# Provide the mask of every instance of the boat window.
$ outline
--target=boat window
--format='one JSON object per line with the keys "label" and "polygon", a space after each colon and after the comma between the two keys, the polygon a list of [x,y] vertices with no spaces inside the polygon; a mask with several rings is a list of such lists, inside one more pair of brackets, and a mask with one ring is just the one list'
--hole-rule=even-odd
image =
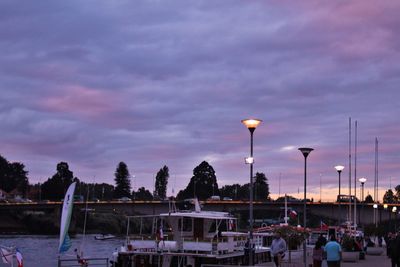
{"label": "boat window", "polygon": [[[192,231],[192,218],[188,218],[182,217],[184,218],[180,218],[178,222],[178,227],[179,231],[183,231],[185,232]],[[183,229],[182,226],[182,220],[183,222]]]}

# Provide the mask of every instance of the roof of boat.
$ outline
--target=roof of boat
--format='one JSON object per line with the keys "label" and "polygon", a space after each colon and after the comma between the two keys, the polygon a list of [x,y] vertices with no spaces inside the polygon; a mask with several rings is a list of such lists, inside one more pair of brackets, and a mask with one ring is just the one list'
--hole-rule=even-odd
{"label": "roof of boat", "polygon": [[165,217],[187,217],[196,218],[215,219],[237,219],[233,217],[227,212],[223,212],[207,211],[201,211],[199,212],[180,212],[168,213],[164,213],[160,214],[160,216]]}

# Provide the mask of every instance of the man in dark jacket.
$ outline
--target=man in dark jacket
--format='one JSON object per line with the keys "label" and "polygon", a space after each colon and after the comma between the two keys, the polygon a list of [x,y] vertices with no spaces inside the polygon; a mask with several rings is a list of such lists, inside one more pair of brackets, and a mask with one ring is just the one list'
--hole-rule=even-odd
{"label": "man in dark jacket", "polygon": [[390,255],[392,266],[393,267],[400,267],[400,234],[398,233],[397,232],[396,236],[391,239],[391,241],[389,241],[390,251]]}

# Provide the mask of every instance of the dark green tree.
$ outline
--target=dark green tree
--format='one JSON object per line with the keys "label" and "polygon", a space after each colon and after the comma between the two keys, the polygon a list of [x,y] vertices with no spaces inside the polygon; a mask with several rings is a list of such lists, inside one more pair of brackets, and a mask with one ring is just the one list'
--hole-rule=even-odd
{"label": "dark green tree", "polygon": [[29,173],[25,169],[24,164],[17,162],[9,163],[5,158],[0,155],[0,189],[1,189],[7,192],[10,192],[16,189],[20,193],[25,197],[27,192],[28,186],[29,184],[27,174]]}
{"label": "dark green tree", "polygon": [[216,177],[215,172],[212,166],[208,164],[208,162],[204,161],[193,170],[193,175],[189,183],[185,189],[180,191],[177,196],[177,199],[183,199],[196,197],[201,200],[204,200],[208,198],[213,195],[219,195],[219,191]]}
{"label": "dark green tree", "polygon": [[365,198],[365,203],[374,203],[374,201],[371,195],[369,193]]}
{"label": "dark green tree", "polygon": [[383,203],[396,203],[397,201],[397,200],[392,190],[390,189],[388,189],[385,193],[383,197]]}
{"label": "dark green tree", "polygon": [[397,185],[395,188],[395,198],[398,200],[400,200],[400,185]]}
{"label": "dark green tree", "polygon": [[153,195],[148,190],[143,187],[140,187],[137,192],[133,191],[132,193],[134,200],[137,200],[148,201],[153,199]]}
{"label": "dark green tree", "polygon": [[131,197],[131,191],[130,176],[127,165],[123,162],[120,162],[117,167],[116,171],[115,172],[115,180],[116,186],[114,192],[114,198],[129,197]]}
{"label": "dark green tree", "polygon": [[241,187],[241,185],[239,184],[234,184],[232,185],[227,185],[223,186],[220,190],[221,197],[228,197],[235,200],[239,199],[238,196],[238,192]]}
{"label": "dark green tree", "polygon": [[269,186],[267,182],[267,179],[264,173],[261,173],[257,172],[255,176],[254,189],[253,187],[254,193],[254,199],[260,201],[265,201],[270,199],[269,194],[270,194],[269,190]]}
{"label": "dark green tree", "polygon": [[41,186],[42,195],[42,199],[57,200],[61,200],[64,196],[67,189],[74,179],[73,172],[69,170],[68,163],[64,162],[57,163],[57,172],[50,178]]}
{"label": "dark green tree", "polygon": [[166,199],[167,187],[169,175],[169,170],[167,166],[165,166],[159,170],[156,176],[154,198],[163,200]]}

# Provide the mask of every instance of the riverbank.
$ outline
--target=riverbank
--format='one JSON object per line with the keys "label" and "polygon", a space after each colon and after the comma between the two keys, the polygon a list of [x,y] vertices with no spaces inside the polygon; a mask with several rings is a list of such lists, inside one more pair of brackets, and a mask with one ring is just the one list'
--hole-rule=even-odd
{"label": "riverbank", "polygon": [[[5,235],[13,235],[17,234],[22,235],[55,235],[59,233],[60,214],[40,212],[26,212],[18,213],[18,211],[2,211],[0,215],[0,234]],[[116,235],[121,235],[126,233],[126,218],[124,214],[108,213],[104,213],[88,212],[86,220],[86,232],[95,234],[100,233],[108,233]],[[70,231],[71,235],[78,233],[82,233],[85,219],[85,212],[75,212],[71,219]]]}

